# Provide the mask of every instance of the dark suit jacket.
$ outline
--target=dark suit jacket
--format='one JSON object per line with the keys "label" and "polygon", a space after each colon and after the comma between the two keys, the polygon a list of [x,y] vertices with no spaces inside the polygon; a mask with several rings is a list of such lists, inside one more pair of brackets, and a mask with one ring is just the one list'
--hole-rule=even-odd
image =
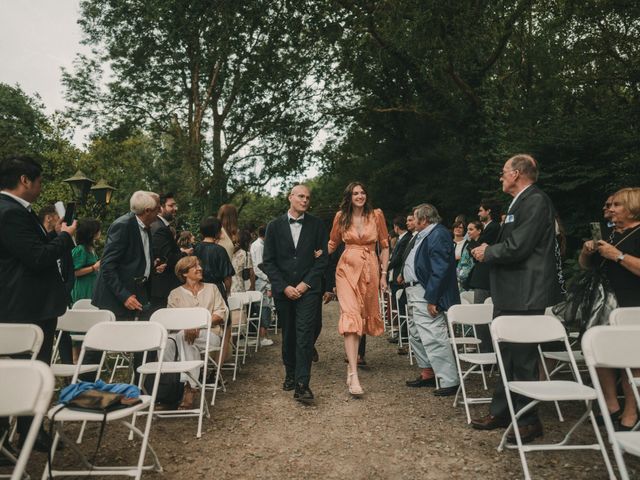
{"label": "dark suit jacket", "polygon": [[[129,213],[120,217],[109,227],[100,268],[94,289],[92,304],[100,308],[110,310],[117,316],[133,313],[124,307],[124,302],[133,294],[137,295],[139,301],[144,304],[146,299],[140,297],[145,294],[135,283],[134,278],[144,277],[146,262],[140,231],[137,220],[133,213]],[[153,251],[153,243],[150,250]]]}
{"label": "dark suit jacket", "polygon": [[[491,267],[487,263],[481,262],[477,262],[474,266],[471,272],[469,282],[469,287],[486,290],[490,290],[490,273]],[[500,225],[498,221],[493,220],[484,229],[478,241],[478,245],[485,243],[492,245],[497,241],[500,231]]]}
{"label": "dark suit jacket", "polygon": [[72,237],[66,233],[49,237],[42,228],[35,213],[31,213],[11,197],[0,194],[0,322],[31,323],[39,324],[46,320],[58,317],[64,313],[69,302],[69,294],[65,288],[58,266],[58,261],[74,247]]}
{"label": "dark suit jacket", "polygon": [[[305,214],[297,248],[293,244],[287,213],[269,223],[266,231],[262,269],[266,273],[270,280],[274,297],[279,298],[285,298],[284,289],[288,286],[297,286],[301,281],[311,286],[309,293],[317,293],[322,294],[321,281],[328,262],[327,257],[327,250],[328,234],[323,222],[319,219],[308,214]],[[322,255],[316,259],[314,255],[315,250],[322,250]]]}
{"label": "dark suit jacket", "polygon": [[392,273],[392,281],[395,282],[400,274],[402,273],[404,253],[412,237],[412,232],[407,231],[401,239],[397,243],[393,250],[389,261],[388,268]]}
{"label": "dark suit jacket", "polygon": [[560,287],[558,280],[555,253],[555,210],[549,197],[535,185],[531,185],[523,192],[509,211],[500,231],[497,243],[485,249],[485,262],[490,265],[491,295],[496,309],[519,311],[542,310],[561,301]]}
{"label": "dark suit jacket", "polygon": [[153,258],[161,258],[166,259],[167,266],[163,273],[159,274],[154,271],[151,275],[151,296],[155,298],[167,299],[170,292],[181,284],[175,273],[175,266],[179,259],[184,256],[177,244],[172,230],[162,222],[159,218],[150,226],[153,243]]}
{"label": "dark suit jacket", "polygon": [[460,303],[460,298],[456,274],[455,245],[452,241],[450,231],[441,224],[437,224],[434,228],[420,244],[415,256],[415,272],[419,282],[425,290],[424,298],[428,303],[437,305],[439,310],[446,311],[453,305]]}

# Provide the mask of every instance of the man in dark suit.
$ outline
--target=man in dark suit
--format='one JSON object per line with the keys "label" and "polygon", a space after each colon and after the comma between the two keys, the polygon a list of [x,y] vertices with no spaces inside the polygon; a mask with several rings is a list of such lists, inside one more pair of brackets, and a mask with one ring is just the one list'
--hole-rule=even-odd
{"label": "man in dark suit", "polygon": [[[266,233],[264,249],[263,270],[269,277],[276,309],[282,325],[283,335],[282,353],[285,370],[285,380],[283,386],[284,391],[295,390],[294,399],[303,403],[311,403],[314,398],[309,386],[318,305],[322,294],[322,276],[327,265],[327,249],[328,233],[322,221],[306,213],[310,202],[310,190],[304,185],[296,185],[289,195],[290,208],[287,213],[269,223]],[[318,257],[314,254],[318,251],[322,251]]]}
{"label": "man in dark suit", "polygon": [[[500,231],[500,210],[497,204],[486,200],[482,200],[479,207],[478,214],[479,219],[483,224],[483,231],[477,243],[481,244],[493,245],[497,241]],[[490,289],[490,265],[482,262],[476,263],[471,271],[469,279],[469,287],[474,290],[474,304],[482,304],[487,298],[491,296]],[[478,325],[476,328],[477,337],[483,342],[480,345],[480,351],[484,353],[493,352],[492,341],[488,325]]]}
{"label": "man in dark suit", "polygon": [[[40,164],[30,157],[15,157],[4,158],[0,165],[0,321],[10,323],[34,323],[43,330],[44,340],[37,358],[46,363],[50,362],[57,317],[64,313],[69,302],[69,294],[65,287],[60,269],[60,259],[71,251],[74,245],[72,237],[76,229],[76,221],[71,226],[58,222],[56,228],[59,233],[48,235],[31,206],[41,193],[42,171]],[[19,443],[23,444],[31,422],[30,418],[22,417],[18,420]],[[35,449],[47,452],[47,440],[42,433],[36,442]]]}
{"label": "man in dark suit", "polygon": [[[535,185],[538,175],[538,165],[532,156],[519,154],[507,160],[501,173],[502,190],[514,197],[509,207],[497,241],[494,245],[483,244],[471,251],[478,262],[485,262],[491,266],[490,277],[491,291],[494,307],[494,316],[505,315],[542,315],[546,307],[556,304],[561,298],[555,253],[556,240],[555,229],[555,210],[550,198]],[[502,344],[501,350],[508,380],[529,381],[538,380],[538,357],[537,346],[533,344]],[[472,426],[477,429],[486,430],[502,427],[510,423],[508,409],[503,384],[499,381],[493,396],[489,416],[472,420]],[[523,442],[529,442],[542,435],[542,427],[535,410],[530,410],[519,419],[519,430]],[[519,412],[529,401],[526,397],[514,396],[515,410]],[[511,433],[510,440],[515,441],[515,435]]]}
{"label": "man in dark suit", "polygon": [[[150,276],[156,265],[153,258],[153,250],[150,227],[156,219],[159,212],[159,197],[153,192],[137,191],[132,194],[130,202],[131,211],[115,220],[108,229],[100,270],[95,284],[92,303],[99,308],[112,311],[118,319],[125,320],[139,318],[148,318],[150,307]],[[167,264],[165,264],[156,270],[163,271]]]}
{"label": "man in dark suit", "polygon": [[[398,236],[398,240],[391,254],[388,266],[388,269],[391,274],[390,286],[393,305],[396,304],[396,293],[402,286],[398,283],[398,279],[402,272],[404,255],[407,247],[412,237],[412,232],[408,232],[406,217],[398,216],[393,219],[393,230]],[[406,297],[403,295],[400,302],[401,305],[395,305],[398,309],[402,307],[403,311],[406,307]],[[394,336],[389,338],[390,343],[398,343],[398,332]],[[402,324],[403,331],[401,333],[403,338],[407,338],[406,324]]]}
{"label": "man in dark suit", "polygon": [[[441,219],[436,208],[429,204],[421,204],[414,209],[414,216],[417,230],[416,241],[412,243],[412,249],[406,258],[403,274],[408,303],[412,308],[413,324],[435,375],[440,379],[440,388],[434,391],[434,396],[450,396],[456,393],[459,383],[455,361],[449,340],[447,322],[445,313],[452,305],[460,303],[460,299],[456,276],[455,249],[449,230],[440,223]],[[422,377],[424,382],[431,379]]]}
{"label": "man in dark suit", "polygon": [[169,293],[181,284],[175,273],[175,266],[179,259],[188,254],[192,253],[194,249],[186,249],[182,251],[177,245],[174,232],[170,226],[178,210],[178,206],[173,193],[167,193],[159,195],[160,207],[160,213],[150,227],[153,247],[153,256],[168,266],[160,273],[152,272],[151,277],[151,294],[152,312],[161,308],[166,308]]}

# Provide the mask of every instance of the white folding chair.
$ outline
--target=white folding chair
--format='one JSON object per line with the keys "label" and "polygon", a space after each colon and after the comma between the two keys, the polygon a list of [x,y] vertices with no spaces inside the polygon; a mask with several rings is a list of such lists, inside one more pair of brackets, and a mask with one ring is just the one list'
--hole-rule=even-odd
{"label": "white folding chair", "polygon": [[[409,340],[408,326],[409,314],[409,305],[405,301],[405,306],[404,313],[400,308],[400,299],[404,293],[404,289],[398,289],[395,294],[396,300],[397,311],[398,327],[398,343],[399,347],[403,347],[406,342],[408,349],[410,365],[413,365],[413,354]],[[404,325],[404,329],[407,333],[407,337],[402,335]]]}
{"label": "white folding chair", "polygon": [[[603,394],[596,368],[605,368],[624,369],[631,379],[631,368],[640,368],[640,326],[613,326],[596,326],[587,330],[582,339],[582,347],[588,369],[597,394],[598,403],[602,412],[608,412],[607,404]],[[640,432],[634,431],[616,432],[611,419],[609,415],[603,415],[604,423],[621,478],[626,480],[630,478],[624,459],[624,453],[640,456]],[[638,399],[638,389],[636,383],[630,383],[637,403]]]}
{"label": "white folding chair", "polygon": [[[0,325],[0,356],[7,356],[25,354],[31,354],[31,360],[35,360],[40,351],[43,341],[43,333],[41,328],[34,324],[28,324],[4,323]],[[13,441],[16,431],[16,423],[11,419],[12,424],[8,438],[9,442]],[[12,457],[8,450],[3,447],[0,451],[7,456]]]}
{"label": "white folding chair", "polygon": [[[120,475],[133,477],[140,480],[143,470],[163,471],[157,456],[149,442],[149,438],[155,403],[160,378],[160,374],[167,336],[166,328],[155,322],[119,321],[121,322],[102,322],[95,325],[87,332],[80,353],[77,369],[71,383],[77,382],[81,364],[87,349],[102,351],[101,366],[104,361],[106,352],[144,352],[142,363],[146,363],[147,351],[158,351],[158,359],[154,383],[151,395],[141,395],[139,404],[109,412],[105,416],[101,413],[68,409],[63,405],[56,405],[49,410],[48,417],[56,427],[51,452],[51,465],[47,465],[41,479],[46,480],[51,476],[103,476]],[[100,424],[104,421],[109,422],[118,421],[141,439],[141,444],[137,464],[125,466],[99,466],[91,463],[77,446],[64,436],[63,425],[70,422],[92,422]],[[74,451],[84,468],[69,470],[52,469],[58,445],[62,437],[65,441],[66,445]],[[143,432],[126,420],[135,413],[143,410],[149,410]],[[147,448],[152,455],[153,464],[144,465]],[[139,385],[143,384],[144,375],[140,375]]]}
{"label": "white folding chair", "polygon": [[[27,415],[32,415],[33,419],[24,443],[17,458],[9,454],[8,456],[15,464],[11,475],[0,475],[0,478],[9,478],[13,480],[22,480],[32,449],[51,400],[55,383],[53,374],[45,363],[35,360],[0,359],[0,417],[9,417]],[[0,448],[4,448],[4,443],[8,436],[7,431],[0,439]]]}
{"label": "white folding chair", "polygon": [[461,303],[464,304],[474,304],[474,292],[472,291],[462,291],[464,292],[460,292]]}
{"label": "white folding chair", "polygon": [[493,305],[493,302],[491,297],[487,297],[484,301],[483,303],[485,304],[489,304]]}
{"label": "white folding chair", "polygon": [[231,337],[236,339],[235,340],[233,355],[233,365],[226,363],[221,367],[225,370],[233,370],[233,381],[237,380],[236,379],[238,367],[240,351],[242,350],[242,337],[245,327],[245,318],[242,297],[236,294],[231,294],[227,299],[231,321]]}
{"label": "white folding chair", "polygon": [[612,311],[609,317],[609,321],[610,325],[621,326],[640,326],[640,307],[625,307],[623,308],[617,308]]}
{"label": "white folding chair", "polygon": [[[223,354],[225,353],[226,347],[225,343],[227,340],[227,330],[229,328],[230,323],[226,317],[224,323],[222,324],[221,335],[222,341],[220,346],[209,346],[207,351],[202,351],[202,355],[207,355],[209,360],[209,369],[215,368],[215,374],[213,383],[205,383],[205,390],[212,390],[211,406],[215,405],[216,396],[219,388],[226,392],[226,388],[222,373],[222,369],[224,362]],[[217,358],[214,355],[216,351],[218,353]]]}
{"label": "white folding chair", "polygon": [[[600,450],[610,477],[614,478],[613,471],[592,410],[592,403],[597,397],[596,392],[593,388],[583,385],[564,327],[558,319],[543,315],[534,316],[501,316],[494,319],[490,328],[512,423],[504,434],[498,450],[503,451],[508,434],[513,428],[517,444],[508,448],[518,448],[525,479],[531,479],[525,454],[532,451],[581,449]],[[562,341],[569,356],[570,362],[576,381],[556,380],[532,381],[511,381],[507,379],[500,346],[501,342],[536,344],[553,341]],[[586,411],[569,431],[561,442],[554,444],[523,445],[518,426],[518,419],[525,413],[533,408],[541,401],[585,401]],[[569,444],[571,434],[589,417],[598,443],[585,445]],[[530,398],[531,402],[516,413],[513,406],[512,393]]]}
{"label": "white folding chair", "polygon": [[[255,346],[255,352],[259,351],[260,337],[259,333],[262,315],[263,297],[262,293],[257,291],[246,291],[245,293],[248,301],[247,324],[247,346]],[[251,331],[251,326],[252,325],[256,328],[253,335]],[[257,311],[252,307],[256,304],[258,304]]]}
{"label": "white folding chair", "polygon": [[[458,404],[459,393],[462,393],[462,400],[467,418],[467,423],[471,423],[469,405],[475,404],[490,403],[492,397],[468,397],[465,381],[471,373],[478,373],[482,374],[483,387],[487,391],[486,379],[483,366],[495,365],[497,361],[495,353],[473,353],[459,352],[455,334],[456,325],[460,325],[461,330],[470,325],[474,332],[477,325],[490,325],[493,315],[493,309],[492,305],[476,304],[466,304],[451,306],[447,313],[449,325],[449,332],[459,375],[460,385],[453,402],[455,408]],[[466,371],[462,369],[461,362],[469,363],[470,367]]]}
{"label": "white folding chair", "polygon": [[6,356],[22,354],[30,354],[32,360],[35,360],[39,352],[43,342],[43,333],[41,328],[34,324],[2,323],[0,326],[0,356]]}
{"label": "white folding chair", "polygon": [[[75,332],[84,339],[84,335],[90,328],[99,323],[104,322],[115,322],[115,316],[111,311],[94,309],[74,309],[65,311],[65,314],[58,318],[57,328],[58,332],[52,356],[52,363],[51,367],[53,372],[56,377],[72,377],[77,369],[76,365],[56,363],[59,357],[59,350],[62,334],[65,332]],[[86,365],[81,365],[79,369],[80,374],[91,372],[98,372],[99,364],[88,364]]]}
{"label": "white folding chair", "polygon": [[91,299],[79,299],[72,305],[71,309],[74,310],[80,309],[81,310],[98,310],[98,307],[94,306],[91,302],[92,302]]}
{"label": "white folding chair", "polygon": [[[159,367],[159,362],[149,362],[138,367],[137,372],[143,375],[151,375],[159,369],[162,373],[175,373],[184,374],[196,382],[201,392],[200,396],[199,407],[185,410],[165,410],[155,412],[156,416],[169,418],[178,417],[198,417],[197,438],[202,436],[202,422],[204,414],[209,418],[210,416],[208,406],[205,401],[205,390],[207,370],[209,356],[205,354],[202,360],[196,360],[162,361]],[[198,307],[196,308],[165,308],[155,311],[150,318],[150,322],[155,322],[163,326],[170,333],[175,333],[189,329],[197,329],[206,333],[204,352],[209,352],[211,328],[211,314],[207,309]],[[147,415],[149,411],[135,412],[131,423],[135,426],[136,416]],[[194,369],[200,369],[199,378],[191,373]],[[133,434],[130,433],[130,440]]]}

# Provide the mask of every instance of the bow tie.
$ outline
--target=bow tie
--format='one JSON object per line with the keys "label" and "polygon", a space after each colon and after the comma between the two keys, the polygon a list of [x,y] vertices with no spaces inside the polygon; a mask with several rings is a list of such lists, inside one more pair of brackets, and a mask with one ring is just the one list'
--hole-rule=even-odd
{"label": "bow tie", "polygon": [[299,224],[303,224],[303,218],[293,219],[295,218],[289,218],[289,223],[292,224],[298,223]]}

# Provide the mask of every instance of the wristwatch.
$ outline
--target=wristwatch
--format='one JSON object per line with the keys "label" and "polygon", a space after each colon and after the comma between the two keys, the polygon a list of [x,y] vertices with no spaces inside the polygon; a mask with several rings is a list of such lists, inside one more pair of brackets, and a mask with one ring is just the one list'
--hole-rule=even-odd
{"label": "wristwatch", "polygon": [[625,254],[621,253],[621,254],[617,256],[616,261],[617,263],[621,263],[624,259],[625,258]]}

